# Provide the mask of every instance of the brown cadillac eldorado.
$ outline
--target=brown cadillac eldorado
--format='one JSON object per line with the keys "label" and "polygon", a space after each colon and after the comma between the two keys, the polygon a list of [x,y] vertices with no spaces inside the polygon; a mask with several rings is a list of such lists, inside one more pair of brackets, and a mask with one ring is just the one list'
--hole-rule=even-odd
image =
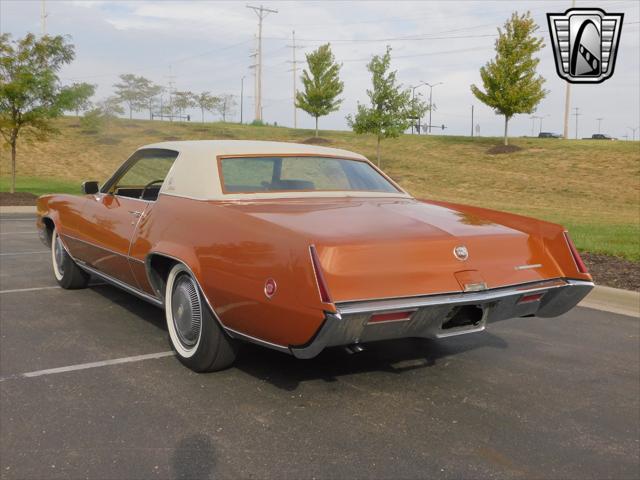
{"label": "brown cadillac eldorado", "polygon": [[46,195],[37,200],[38,226],[42,240],[51,246],[53,273],[62,288],[85,288],[92,274],[164,309],[171,344],[179,360],[197,372],[222,369],[234,362],[238,340],[249,341],[302,358],[314,357],[329,346],[347,346],[357,350],[361,344],[386,339],[412,337],[438,338],[483,331],[488,323],[514,317],[557,317],[574,307],[593,287],[592,279],[563,226],[520,216],[470,206],[415,199],[361,155],[343,150],[287,143],[242,141],[190,141],[160,143],[139,148],[105,183],[84,182],[84,195]]}

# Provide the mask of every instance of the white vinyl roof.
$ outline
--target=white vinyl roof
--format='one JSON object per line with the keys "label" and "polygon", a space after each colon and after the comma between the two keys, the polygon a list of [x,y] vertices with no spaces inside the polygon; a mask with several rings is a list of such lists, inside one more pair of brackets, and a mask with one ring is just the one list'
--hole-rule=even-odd
{"label": "white vinyl roof", "polygon": [[402,191],[396,193],[362,192],[351,191],[343,192],[325,192],[321,191],[307,192],[269,192],[224,194],[221,187],[217,159],[220,156],[262,155],[269,156],[300,154],[305,155],[332,156],[368,161],[364,156],[345,150],[305,144],[265,141],[219,140],[199,140],[197,141],[176,141],[162,142],[143,146],[139,150],[155,148],[173,150],[180,153],[161,187],[160,193],[200,200],[226,200],[310,197],[342,197],[346,196],[361,197],[409,197],[392,179],[388,179]]}

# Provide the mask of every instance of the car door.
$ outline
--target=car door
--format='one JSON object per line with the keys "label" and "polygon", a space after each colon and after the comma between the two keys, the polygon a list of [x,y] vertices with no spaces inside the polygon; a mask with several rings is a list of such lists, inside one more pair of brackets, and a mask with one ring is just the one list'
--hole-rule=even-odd
{"label": "car door", "polygon": [[139,222],[156,199],[159,190],[177,155],[175,151],[160,149],[144,149],[136,152],[103,186],[98,194],[89,196],[83,210],[83,216],[85,223],[81,228],[82,238],[78,239],[82,245],[75,246],[78,258],[102,273],[136,288],[140,288],[131,267],[130,246]]}

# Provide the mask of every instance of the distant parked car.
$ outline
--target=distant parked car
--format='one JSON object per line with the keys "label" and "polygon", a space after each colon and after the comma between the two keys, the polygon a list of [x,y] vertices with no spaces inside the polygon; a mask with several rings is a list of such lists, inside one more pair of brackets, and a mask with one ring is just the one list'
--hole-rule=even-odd
{"label": "distant parked car", "polygon": [[593,134],[590,139],[599,140],[617,140],[617,139],[606,134],[602,134],[598,133],[599,134]]}
{"label": "distant parked car", "polygon": [[540,138],[562,138],[562,135],[556,133],[548,132],[540,132],[538,136]]}

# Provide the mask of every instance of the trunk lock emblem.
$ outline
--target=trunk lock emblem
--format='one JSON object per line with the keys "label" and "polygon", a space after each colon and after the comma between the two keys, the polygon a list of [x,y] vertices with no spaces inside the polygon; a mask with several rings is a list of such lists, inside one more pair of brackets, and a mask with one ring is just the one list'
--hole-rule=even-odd
{"label": "trunk lock emblem", "polygon": [[467,260],[469,255],[468,252],[467,248],[464,246],[456,246],[453,251],[454,256],[458,259],[458,260],[463,261]]}

